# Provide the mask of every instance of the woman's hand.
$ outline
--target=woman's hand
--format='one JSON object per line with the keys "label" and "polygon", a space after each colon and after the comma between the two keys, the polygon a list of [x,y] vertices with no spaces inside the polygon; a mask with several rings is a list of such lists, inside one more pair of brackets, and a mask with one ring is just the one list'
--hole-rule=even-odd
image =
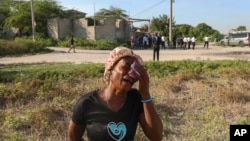
{"label": "woman's hand", "polygon": [[142,99],[146,99],[150,98],[149,89],[149,77],[147,72],[145,68],[141,65],[137,67],[137,70],[140,75],[138,81],[139,79],[139,91],[141,95]]}

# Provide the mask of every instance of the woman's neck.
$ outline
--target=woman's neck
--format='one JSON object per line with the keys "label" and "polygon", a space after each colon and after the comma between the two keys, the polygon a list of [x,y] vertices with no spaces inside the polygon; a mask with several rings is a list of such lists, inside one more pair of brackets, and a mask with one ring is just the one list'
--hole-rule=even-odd
{"label": "woman's neck", "polygon": [[107,88],[104,89],[99,91],[99,94],[103,102],[103,104],[111,110],[116,112],[120,110],[123,106],[126,100],[127,94],[125,93],[123,93]]}

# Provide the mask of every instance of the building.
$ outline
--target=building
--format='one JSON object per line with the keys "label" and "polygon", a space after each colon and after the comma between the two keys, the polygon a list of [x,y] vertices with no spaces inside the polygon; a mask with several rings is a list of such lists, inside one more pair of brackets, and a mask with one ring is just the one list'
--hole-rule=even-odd
{"label": "building", "polygon": [[124,19],[122,19],[106,18],[102,20],[94,21],[94,25],[90,25],[90,19],[86,18],[74,19],[66,19],[55,18],[48,20],[47,25],[47,27],[49,36],[55,39],[61,39],[72,35],[92,40],[107,39],[128,41],[130,38],[131,33],[130,32],[130,23]]}

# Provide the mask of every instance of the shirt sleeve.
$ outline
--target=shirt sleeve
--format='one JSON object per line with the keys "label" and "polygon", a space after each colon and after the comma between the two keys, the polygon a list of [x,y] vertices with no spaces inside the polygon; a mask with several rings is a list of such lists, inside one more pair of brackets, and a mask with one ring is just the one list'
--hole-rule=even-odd
{"label": "shirt sleeve", "polygon": [[84,125],[86,125],[84,118],[84,103],[85,99],[83,97],[79,99],[73,109],[72,120],[75,124]]}

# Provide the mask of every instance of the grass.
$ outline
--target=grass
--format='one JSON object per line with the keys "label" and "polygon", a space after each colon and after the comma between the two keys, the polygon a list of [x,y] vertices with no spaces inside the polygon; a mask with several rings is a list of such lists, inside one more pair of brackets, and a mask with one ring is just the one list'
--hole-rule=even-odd
{"label": "grass", "polygon": [[[148,71],[150,76],[150,91],[155,100],[155,105],[164,125],[164,141],[229,141],[229,126],[232,124],[250,124],[250,62],[237,60],[233,61],[195,61],[186,60],[182,61],[148,62],[144,64]],[[0,66],[0,140],[7,141],[31,141],[35,140],[42,141],[49,141],[51,140],[64,141],[68,140],[67,133],[68,122],[69,122],[72,108],[78,98],[85,93],[103,86],[102,78],[103,72],[103,64],[62,64],[34,64],[4,65]],[[140,127],[137,129],[136,140],[143,141],[147,140]],[[139,86],[136,83],[135,87]]]}

